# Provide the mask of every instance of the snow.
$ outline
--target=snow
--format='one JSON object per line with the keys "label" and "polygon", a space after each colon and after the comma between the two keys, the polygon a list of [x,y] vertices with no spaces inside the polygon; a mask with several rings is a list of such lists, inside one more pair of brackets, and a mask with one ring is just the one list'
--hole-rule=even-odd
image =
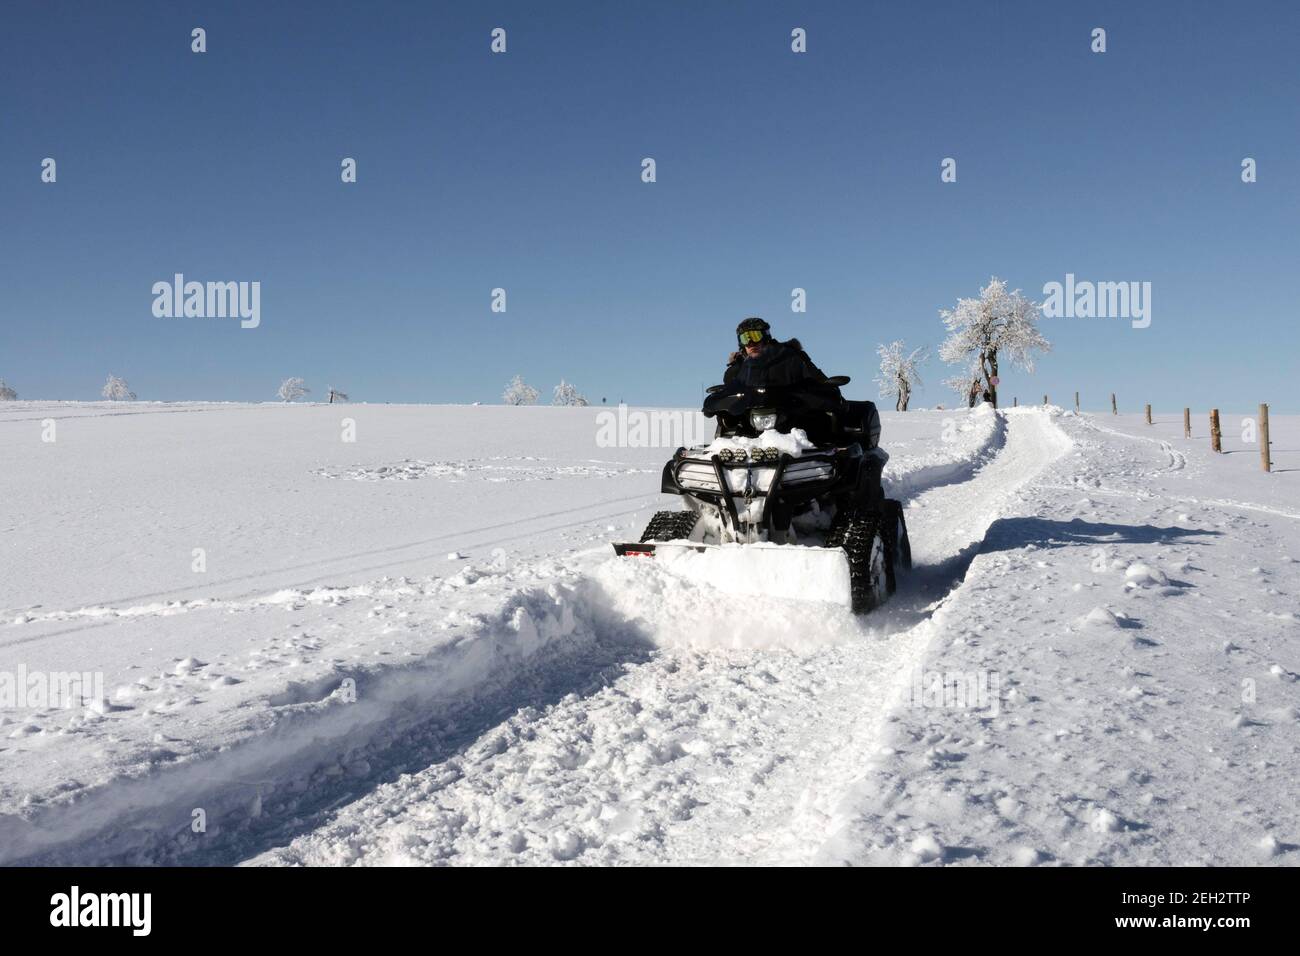
{"label": "snow", "polygon": [[[1294,660],[1297,644],[1268,613],[1295,602],[1296,577],[1279,558],[1298,537],[1294,519],[1260,521],[1249,516],[1300,496],[1283,475],[1250,474],[1241,461],[1213,456],[1197,442],[1165,438],[1133,419],[1056,417],[1075,446],[990,529],[961,586],[933,619],[967,633],[965,640],[946,635],[934,643],[928,668],[996,673],[1011,689],[997,715],[905,709],[896,714],[885,741],[905,757],[866,773],[838,810],[843,822],[820,859],[889,863],[919,824],[890,822],[903,813],[937,830],[944,845],[963,848],[977,862],[1021,864],[1016,842],[1037,846],[1044,862],[1082,864],[1249,864],[1259,862],[1258,841],[1278,830],[1294,845],[1298,810],[1285,782],[1296,773],[1294,694],[1259,691],[1272,653]],[[1258,499],[1233,508],[1207,503],[1187,512],[1181,501],[1216,499],[1228,485],[1251,488]],[[923,748],[943,747],[959,757],[938,774]],[[1284,578],[1271,594],[1248,570],[1255,565]]]}
{"label": "snow", "polygon": [[[733,566],[700,575],[695,558],[613,559],[609,540],[635,540],[651,512],[681,504],[658,494],[658,471],[673,449],[598,449],[597,408],[16,402],[0,408],[0,494],[9,506],[0,528],[0,674],[101,673],[105,698],[74,706],[0,707],[0,862],[338,864],[854,863],[914,865],[1295,864],[1300,818],[1292,793],[1298,769],[1300,513],[1298,418],[1273,416],[1275,473],[1267,476],[1226,416],[1224,456],[1181,436],[1181,416],[1074,416],[1053,408],[883,413],[887,487],[905,501],[916,567],[886,608],[860,619],[816,598],[816,587]],[[42,442],[43,419],[58,419],[57,442]],[[342,417],[355,419],[355,442],[343,440]]]}
{"label": "snow", "polygon": [[[1135,562],[1128,567],[1125,573],[1125,586],[1131,588],[1141,588],[1168,585],[1168,578],[1162,570],[1152,568],[1142,562]],[[1183,568],[1187,566],[1184,561]]]}

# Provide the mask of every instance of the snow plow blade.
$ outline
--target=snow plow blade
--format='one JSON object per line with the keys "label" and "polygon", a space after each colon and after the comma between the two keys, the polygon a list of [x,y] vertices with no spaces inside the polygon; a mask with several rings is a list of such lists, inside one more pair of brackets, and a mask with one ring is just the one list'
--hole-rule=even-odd
{"label": "snow plow blade", "polygon": [[717,545],[686,541],[618,543],[613,545],[616,555],[628,557],[649,557],[679,575],[729,593],[826,602],[852,608],[852,589],[848,559],[843,549],[766,543]]}

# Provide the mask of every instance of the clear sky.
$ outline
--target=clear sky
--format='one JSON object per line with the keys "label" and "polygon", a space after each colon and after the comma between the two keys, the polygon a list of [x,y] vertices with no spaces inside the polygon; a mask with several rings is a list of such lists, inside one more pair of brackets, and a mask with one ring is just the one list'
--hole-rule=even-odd
{"label": "clear sky", "polygon": [[[1123,406],[1300,409],[1300,307],[1300,5],[1293,2],[769,2],[339,3],[5,2],[0,39],[0,374],[26,398],[94,398],[109,371],[125,377],[142,399],[270,400],[281,378],[300,374],[318,395],[331,382],[361,401],[494,402],[515,372],[548,394],[563,376],[595,400],[691,405],[719,375],[740,317],[764,315],[780,337],[798,336],[824,371],[852,375],[851,397],[874,396],[875,344],[895,338],[936,347],[944,334],[937,314],[997,275],[1039,300],[1046,281],[1151,281],[1152,325],[1137,330],[1125,319],[1047,319],[1043,330],[1056,347],[1032,375],[1005,371],[1002,398],[1070,400],[1075,389],[1096,409],[1116,390]],[[179,272],[194,280],[261,282],[261,326],[242,330],[236,320],[154,317],[152,285]],[[931,360],[916,405],[953,400],[936,383],[953,372]],[[507,29],[507,53],[489,52],[492,28]],[[342,158],[357,159],[358,183],[340,182]],[[790,51],[792,28],[807,29],[807,54]],[[1107,53],[1090,52],[1092,28],[1107,29]],[[208,53],[190,52],[194,26],[206,28]],[[807,313],[790,311],[792,288],[807,289]],[[957,182],[939,181],[944,157],[957,159]],[[1258,182],[1241,182],[1242,158],[1257,160]],[[57,160],[57,183],[40,182],[43,158]],[[507,312],[490,311],[492,288],[506,288]],[[642,158],[656,159],[657,183],[641,182]]]}

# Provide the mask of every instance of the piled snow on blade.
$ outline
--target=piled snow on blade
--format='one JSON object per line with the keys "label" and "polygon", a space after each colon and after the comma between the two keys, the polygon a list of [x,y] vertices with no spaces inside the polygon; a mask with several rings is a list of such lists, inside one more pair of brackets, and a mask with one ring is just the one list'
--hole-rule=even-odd
{"label": "piled snow on blade", "polygon": [[588,602],[600,630],[635,630],[637,637],[660,647],[810,650],[862,637],[869,624],[854,617],[849,609],[849,574],[843,552],[832,549],[762,544],[713,547],[701,553],[688,548],[659,545],[653,560],[612,559],[593,570],[590,580],[596,591]]}
{"label": "piled snow on blade", "polygon": [[708,548],[702,552],[690,547],[659,546],[655,558],[674,573],[731,594],[837,603],[849,608],[851,604],[851,587],[848,563],[843,549],[765,543],[729,544]]}

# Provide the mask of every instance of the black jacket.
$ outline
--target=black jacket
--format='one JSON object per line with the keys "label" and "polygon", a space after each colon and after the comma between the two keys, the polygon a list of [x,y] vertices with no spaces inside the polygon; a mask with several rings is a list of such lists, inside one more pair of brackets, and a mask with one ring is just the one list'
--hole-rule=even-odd
{"label": "black jacket", "polygon": [[825,381],[827,377],[812,361],[804,351],[796,338],[783,342],[770,342],[759,356],[751,359],[744,354],[743,350],[733,354],[724,375],[723,383],[753,386],[782,386],[795,385],[809,380],[818,382]]}

